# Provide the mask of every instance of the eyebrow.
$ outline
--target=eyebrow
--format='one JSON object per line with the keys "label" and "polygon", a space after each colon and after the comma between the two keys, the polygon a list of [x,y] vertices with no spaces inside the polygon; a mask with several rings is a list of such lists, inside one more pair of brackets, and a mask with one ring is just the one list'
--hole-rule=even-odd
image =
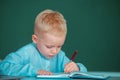
{"label": "eyebrow", "polygon": [[[51,44],[52,45],[47,44],[49,45],[45,44],[45,46],[55,47],[55,46]],[[63,44],[61,45],[57,45],[59,46],[63,46]]]}

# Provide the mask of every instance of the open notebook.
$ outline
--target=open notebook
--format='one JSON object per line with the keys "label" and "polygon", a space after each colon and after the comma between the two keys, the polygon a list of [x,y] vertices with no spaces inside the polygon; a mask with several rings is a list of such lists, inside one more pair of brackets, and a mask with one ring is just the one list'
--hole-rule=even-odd
{"label": "open notebook", "polygon": [[69,73],[55,73],[52,75],[37,75],[37,78],[68,78],[81,79],[106,79],[110,77],[111,76],[103,75],[99,75],[87,73],[77,72],[73,72],[71,73],[67,74]]}

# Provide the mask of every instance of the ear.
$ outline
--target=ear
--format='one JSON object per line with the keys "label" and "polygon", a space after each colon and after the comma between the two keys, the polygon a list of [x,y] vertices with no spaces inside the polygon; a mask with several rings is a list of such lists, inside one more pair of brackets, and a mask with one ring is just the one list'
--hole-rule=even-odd
{"label": "ear", "polygon": [[32,41],[36,44],[38,42],[38,38],[34,33],[32,36]]}

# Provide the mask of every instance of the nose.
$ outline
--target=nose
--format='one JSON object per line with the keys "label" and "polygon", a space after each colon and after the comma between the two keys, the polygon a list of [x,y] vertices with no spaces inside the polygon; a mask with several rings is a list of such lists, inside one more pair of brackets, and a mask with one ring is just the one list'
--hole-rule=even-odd
{"label": "nose", "polygon": [[56,48],[52,50],[51,51],[52,54],[56,54],[58,51],[58,49]]}

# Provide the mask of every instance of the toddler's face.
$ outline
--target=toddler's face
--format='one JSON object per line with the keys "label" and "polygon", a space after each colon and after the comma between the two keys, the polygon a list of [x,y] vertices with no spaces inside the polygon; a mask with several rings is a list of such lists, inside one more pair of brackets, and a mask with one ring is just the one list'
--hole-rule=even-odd
{"label": "toddler's face", "polygon": [[42,38],[39,38],[38,36],[38,40],[36,44],[38,49],[40,52],[41,54],[42,52],[42,56],[43,55],[47,58],[51,58],[55,56],[60,50],[64,43],[65,39],[65,35],[61,36],[57,36],[46,33],[47,34],[44,34]]}

